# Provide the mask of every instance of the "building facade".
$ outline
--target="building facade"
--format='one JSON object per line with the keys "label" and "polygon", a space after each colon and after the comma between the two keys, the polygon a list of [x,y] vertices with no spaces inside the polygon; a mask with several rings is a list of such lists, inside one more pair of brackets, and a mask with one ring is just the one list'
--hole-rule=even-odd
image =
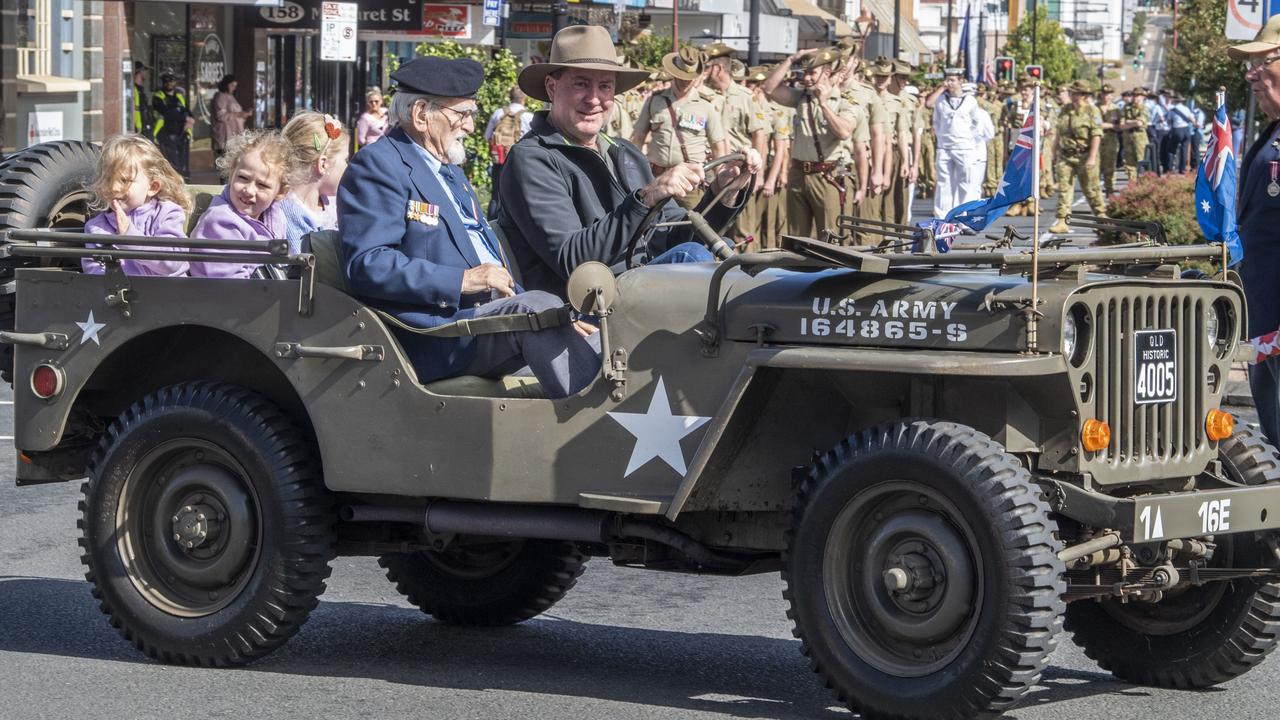
{"label": "building facade", "polygon": [[6,154],[39,142],[63,139],[101,140],[104,134],[104,103],[103,2],[85,2],[73,0],[0,0],[0,154]]}

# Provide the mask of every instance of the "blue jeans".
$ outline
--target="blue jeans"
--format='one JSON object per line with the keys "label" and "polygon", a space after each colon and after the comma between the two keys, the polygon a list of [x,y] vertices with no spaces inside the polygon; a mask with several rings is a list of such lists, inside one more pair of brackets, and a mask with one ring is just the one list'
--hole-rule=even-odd
{"label": "blue jeans", "polygon": [[1275,444],[1280,440],[1280,356],[1273,356],[1260,363],[1250,366],[1248,373],[1251,392],[1261,428],[1268,442]]}
{"label": "blue jeans", "polygon": [[690,241],[675,246],[648,261],[646,265],[681,263],[713,262],[715,258],[710,251],[702,243]]}

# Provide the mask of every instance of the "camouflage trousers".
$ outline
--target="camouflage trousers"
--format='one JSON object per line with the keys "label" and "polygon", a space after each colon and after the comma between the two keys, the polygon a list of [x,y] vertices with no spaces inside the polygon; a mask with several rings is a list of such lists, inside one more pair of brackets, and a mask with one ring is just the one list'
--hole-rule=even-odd
{"label": "camouflage trousers", "polygon": [[1099,159],[1101,179],[1105,192],[1109,195],[1114,192],[1114,179],[1120,147],[1119,135],[1114,132],[1104,132],[1099,148]]}
{"label": "camouflage trousers", "polygon": [[994,196],[1004,170],[1004,160],[1001,143],[998,139],[987,142],[987,163],[984,181],[982,187],[984,197]]}
{"label": "camouflage trousers", "polygon": [[1098,164],[1086,165],[1084,157],[1059,157],[1056,168],[1059,194],[1056,218],[1065,219],[1070,217],[1075,199],[1075,188],[1078,181],[1093,214],[1105,214],[1106,206],[1100,187]]}
{"label": "camouflage trousers", "polygon": [[1148,142],[1146,130],[1140,129],[1135,132],[1130,132],[1126,135],[1123,151],[1123,165],[1129,181],[1133,182],[1139,175],[1138,165],[1145,158]]}
{"label": "camouflage trousers", "polygon": [[922,138],[921,148],[920,171],[918,183],[919,189],[926,195],[932,194],[936,184],[936,170],[935,166],[936,160],[935,147],[930,137]]}

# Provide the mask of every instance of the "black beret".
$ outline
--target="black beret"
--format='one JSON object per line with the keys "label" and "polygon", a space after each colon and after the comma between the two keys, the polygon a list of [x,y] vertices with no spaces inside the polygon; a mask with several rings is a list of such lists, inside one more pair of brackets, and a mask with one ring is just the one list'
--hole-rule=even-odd
{"label": "black beret", "polygon": [[403,90],[440,97],[473,97],[484,82],[484,69],[480,63],[467,58],[451,59],[436,57],[419,57],[403,65],[390,76]]}

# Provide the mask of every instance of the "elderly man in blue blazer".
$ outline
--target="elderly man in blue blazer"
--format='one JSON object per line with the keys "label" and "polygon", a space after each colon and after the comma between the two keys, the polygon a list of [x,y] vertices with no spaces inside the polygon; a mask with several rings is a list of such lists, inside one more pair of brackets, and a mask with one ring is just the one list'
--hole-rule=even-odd
{"label": "elderly man in blue blazer", "polygon": [[[341,259],[349,288],[354,294],[411,326],[430,327],[476,317],[546,311],[564,303],[546,292],[521,292],[460,164],[466,159],[462,140],[473,131],[477,107],[473,97],[483,81],[483,67],[469,59],[418,58],[404,65],[391,77],[400,85],[389,110],[395,130],[355,155],[342,180],[338,195],[338,215],[342,230]],[[600,366],[592,325],[577,322],[546,329],[461,337],[427,337],[396,330],[422,383],[461,374],[499,376],[528,365],[550,399],[574,395],[591,383]]]}

